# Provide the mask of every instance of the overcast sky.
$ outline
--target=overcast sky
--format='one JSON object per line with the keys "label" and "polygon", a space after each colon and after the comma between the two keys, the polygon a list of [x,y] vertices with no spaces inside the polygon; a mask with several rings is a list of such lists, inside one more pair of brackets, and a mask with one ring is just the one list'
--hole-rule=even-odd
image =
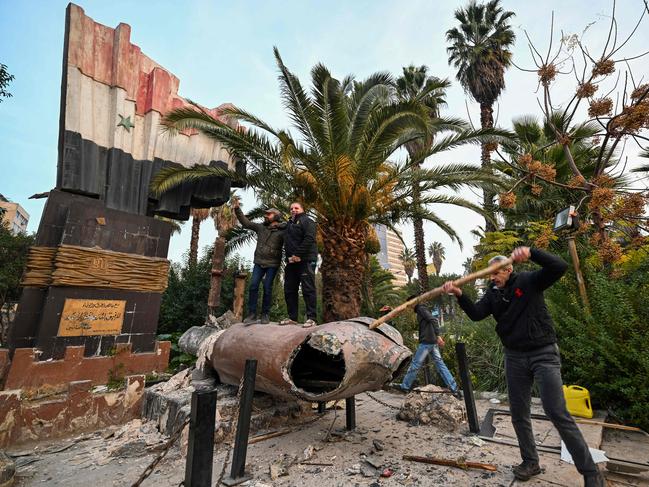
{"label": "overcast sky", "polygon": [[[315,62],[323,62],[339,79],[351,72],[361,79],[376,71],[390,71],[397,76],[406,64],[427,65],[430,73],[454,81],[447,94],[448,106],[444,114],[467,118],[469,113],[475,124],[479,124],[478,105],[467,97],[454,79],[455,72],[447,63],[445,31],[454,26],[453,11],[465,2],[424,0],[382,1],[201,1],[172,1],[138,2],[118,0],[77,2],[93,20],[114,28],[120,21],[132,25],[131,42],[139,46],[143,52],[180,78],[180,94],[211,108],[228,101],[247,109],[279,128],[288,125],[278,94],[277,74],[271,48],[277,45],[287,66],[307,84],[307,76]],[[22,205],[30,213],[29,232],[36,232],[45,200],[28,200],[29,195],[49,190],[55,186],[62,54],[66,1],[0,0],[0,60],[16,78],[9,88],[14,97],[0,102],[0,193]],[[584,40],[593,53],[600,52],[606,37],[612,2],[603,0],[550,0],[542,2],[503,0],[504,7],[517,13],[512,23],[518,38],[513,51],[516,65],[527,68],[534,67],[524,34],[525,29],[540,51],[545,52],[549,40],[551,12],[555,11],[555,41],[562,33],[581,34],[588,25]],[[513,68],[506,72],[506,89],[496,108],[499,126],[509,127],[513,117],[528,114],[539,116],[536,75]],[[436,240],[445,244],[447,259],[442,270],[460,272],[462,262],[471,255],[475,241],[470,233],[483,219],[467,210],[439,208],[435,209],[454,226],[465,243],[463,251],[432,224],[425,224],[426,243]],[[617,4],[618,27],[621,37],[632,29],[644,7],[643,0],[620,0]],[[647,19],[622,52],[630,57],[640,53],[649,47],[649,23]],[[429,161],[480,163],[478,148],[463,148]],[[178,261],[189,246],[190,223],[186,223],[181,234],[173,237],[168,257]],[[555,87],[555,102],[569,98],[575,82],[569,78]],[[216,235],[213,226],[208,220],[202,225],[201,246],[210,244]],[[636,78],[649,77],[648,58],[633,65]],[[403,226],[405,241],[412,243],[412,229]],[[243,202],[248,209],[253,203],[253,194],[245,194]],[[637,163],[633,146],[628,152],[632,166]],[[251,260],[251,248],[241,252]],[[468,190],[463,196],[476,199]]]}

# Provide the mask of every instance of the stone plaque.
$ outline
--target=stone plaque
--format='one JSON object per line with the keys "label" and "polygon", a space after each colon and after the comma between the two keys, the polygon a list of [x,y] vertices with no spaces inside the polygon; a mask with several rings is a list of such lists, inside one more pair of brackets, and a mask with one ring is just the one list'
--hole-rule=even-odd
{"label": "stone plaque", "polygon": [[105,335],[117,335],[121,333],[124,319],[126,300],[77,299],[66,299],[59,325],[58,336],[82,336]]}

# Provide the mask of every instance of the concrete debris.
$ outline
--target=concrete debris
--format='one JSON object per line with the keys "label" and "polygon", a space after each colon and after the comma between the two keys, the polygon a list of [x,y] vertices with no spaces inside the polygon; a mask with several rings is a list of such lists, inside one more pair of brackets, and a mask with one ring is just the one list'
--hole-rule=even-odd
{"label": "concrete debris", "polygon": [[361,474],[365,477],[371,477],[375,478],[379,476],[380,472],[378,469],[368,463],[368,462],[364,462],[361,466]]}
{"label": "concrete debris", "polygon": [[191,387],[191,368],[189,368],[181,371],[172,376],[168,381],[157,384],[151,387],[151,390],[163,393],[167,393],[181,389],[185,389]]}
{"label": "concrete debris", "polygon": [[352,466],[345,469],[345,473],[348,475],[352,476],[353,475],[357,475],[361,473],[361,465],[359,464],[353,464]]}
{"label": "concrete debris", "polygon": [[397,415],[398,419],[409,422],[414,425],[421,424],[425,425],[429,424],[437,426],[450,431],[455,429],[464,421],[464,412],[462,402],[449,394],[436,393],[432,394],[429,392],[436,392],[443,391],[443,388],[433,385],[428,385],[418,389],[422,392],[414,391],[408,394],[401,409]]}
{"label": "concrete debris", "polygon": [[282,456],[276,460],[270,465],[269,472],[272,480],[276,480],[279,476],[288,476],[290,467],[297,463],[298,459],[297,455],[282,454]]}
{"label": "concrete debris", "polygon": [[384,447],[383,443],[379,440],[376,440],[376,439],[372,441],[374,449],[377,451],[383,451]]}
{"label": "concrete debris", "polygon": [[0,449],[0,486],[8,486],[13,484],[16,468],[14,461],[7,455],[2,451]]}
{"label": "concrete debris", "polygon": [[486,442],[477,436],[470,436],[468,441],[472,444],[479,447],[483,446],[485,443]]}
{"label": "concrete debris", "polygon": [[303,454],[303,461],[307,461],[311,459],[316,451],[312,445],[308,445],[307,448],[304,449]]}
{"label": "concrete debris", "polygon": [[143,422],[139,419],[135,419],[119,428],[114,434],[113,440],[107,448],[106,453],[106,458],[123,458],[138,457],[146,455],[159,449],[167,439],[165,435],[160,434],[154,422]]}

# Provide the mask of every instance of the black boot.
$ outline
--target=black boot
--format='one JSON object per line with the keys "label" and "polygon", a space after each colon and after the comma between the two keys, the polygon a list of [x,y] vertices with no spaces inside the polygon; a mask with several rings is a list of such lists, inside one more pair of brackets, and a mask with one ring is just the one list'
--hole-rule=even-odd
{"label": "black boot", "polygon": [[244,324],[252,324],[257,322],[256,314],[255,313],[251,313],[247,315],[243,321]]}
{"label": "black boot", "polygon": [[522,481],[527,481],[532,477],[541,473],[541,469],[538,463],[534,463],[525,461],[520,464],[514,467],[513,468],[513,472],[516,479]]}
{"label": "black boot", "polygon": [[605,487],[606,483],[603,476],[600,471],[595,474],[585,475],[584,478],[584,487]]}

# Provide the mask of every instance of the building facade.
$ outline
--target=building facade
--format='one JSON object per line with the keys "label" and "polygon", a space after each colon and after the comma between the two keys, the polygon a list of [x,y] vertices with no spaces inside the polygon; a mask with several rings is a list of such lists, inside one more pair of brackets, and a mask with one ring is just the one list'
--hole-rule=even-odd
{"label": "building facade", "polygon": [[0,213],[2,213],[2,222],[7,225],[14,235],[27,232],[27,227],[29,219],[29,214],[18,204],[10,201],[1,194],[0,195]]}
{"label": "building facade", "polygon": [[405,247],[395,232],[383,225],[375,225],[375,228],[381,249],[377,256],[379,262],[383,268],[390,271],[395,276],[394,284],[398,286],[403,286],[408,283],[408,279],[401,261],[400,256]]}

